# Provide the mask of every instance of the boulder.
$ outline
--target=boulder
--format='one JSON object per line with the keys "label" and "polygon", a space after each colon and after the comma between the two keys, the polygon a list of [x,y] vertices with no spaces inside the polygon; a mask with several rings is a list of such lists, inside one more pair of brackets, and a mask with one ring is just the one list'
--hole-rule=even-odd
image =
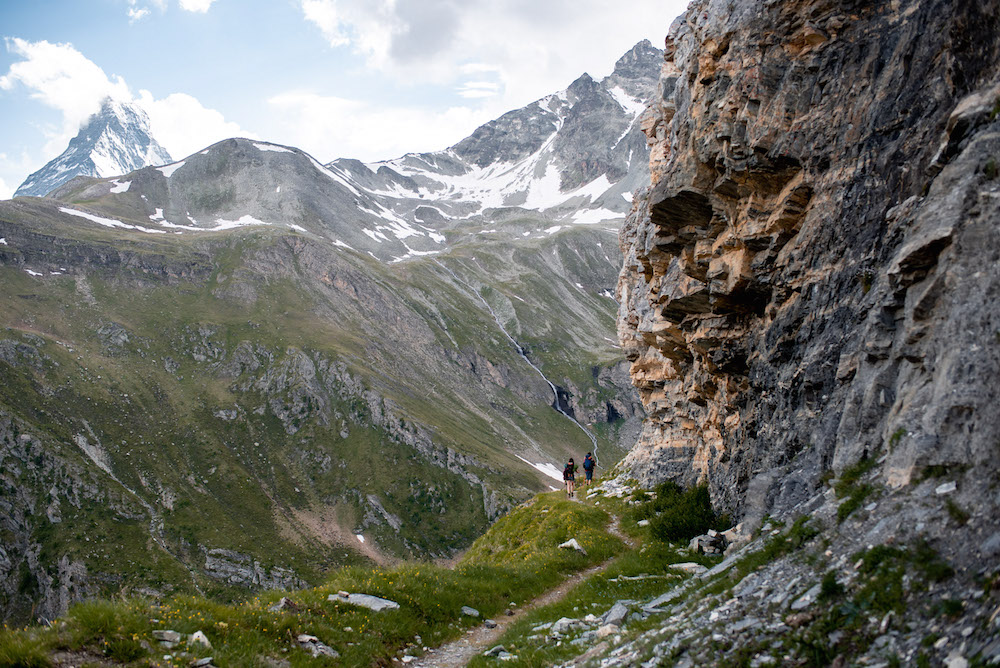
{"label": "boulder", "polygon": [[200,630],[189,636],[188,641],[189,646],[200,646],[208,649],[212,649],[212,644],[204,633]]}
{"label": "boulder", "polygon": [[721,554],[725,551],[727,544],[726,538],[721,534],[713,530],[709,530],[707,534],[695,537],[689,542],[689,549],[697,552],[701,554]]}
{"label": "boulder", "polygon": [[268,610],[273,612],[286,611],[290,611],[294,612],[298,610],[298,605],[286,597],[282,597],[278,602],[268,608]]}
{"label": "boulder", "polygon": [[578,551],[586,555],[586,551],[579,543],[575,538],[573,538],[557,546],[562,549],[573,549]]}
{"label": "boulder", "polygon": [[618,601],[602,616],[601,620],[603,625],[612,625],[618,627],[620,627],[624,621],[630,609],[622,602]]}
{"label": "boulder", "polygon": [[480,616],[480,612],[472,607],[466,606],[462,606],[460,611],[462,615],[464,615],[478,618]]}
{"label": "boulder", "polygon": [[309,652],[315,658],[322,656],[334,658],[339,658],[339,654],[336,650],[321,642],[317,637],[307,634],[300,634],[297,638],[300,647]]}
{"label": "boulder", "polygon": [[399,609],[399,603],[390,600],[367,594],[349,594],[345,597],[339,593],[336,595],[331,594],[328,598],[329,601],[339,601],[367,608],[377,612],[387,610]]}
{"label": "boulder", "polygon": [[181,642],[182,636],[179,632],[171,630],[154,630],[152,634],[154,638],[162,642],[177,643]]}
{"label": "boulder", "polygon": [[596,633],[596,637],[599,639],[615,634],[620,630],[618,626],[613,624],[605,624],[597,629]]}
{"label": "boulder", "polygon": [[551,630],[553,635],[557,634],[562,635],[567,633],[576,628],[582,627],[583,623],[580,620],[571,618],[563,617],[558,620],[552,625]]}
{"label": "boulder", "polygon": [[810,588],[807,592],[797,599],[791,604],[791,609],[798,611],[804,610],[812,605],[817,598],[821,590],[821,585],[817,584]]}

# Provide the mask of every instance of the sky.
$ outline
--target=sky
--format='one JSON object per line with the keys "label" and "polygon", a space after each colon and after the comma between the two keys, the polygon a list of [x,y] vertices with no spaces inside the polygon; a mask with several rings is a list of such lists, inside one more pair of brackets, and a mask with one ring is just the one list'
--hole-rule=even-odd
{"label": "sky", "polygon": [[0,199],[7,199],[26,177],[60,154],[105,96],[138,103],[149,114],[153,136],[178,160],[222,139],[239,136],[299,147],[325,163],[342,157],[373,161],[446,148],[468,135],[481,124],[565,87],[585,71],[598,79],[610,73],[616,60],[643,38],[660,48],[672,20],[686,8],[683,0],[0,0]]}

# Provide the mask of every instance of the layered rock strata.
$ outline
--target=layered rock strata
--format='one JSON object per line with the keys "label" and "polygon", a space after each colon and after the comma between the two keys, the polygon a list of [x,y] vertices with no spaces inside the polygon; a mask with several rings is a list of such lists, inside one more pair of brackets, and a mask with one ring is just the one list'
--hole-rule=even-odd
{"label": "layered rock strata", "polygon": [[620,234],[625,260],[619,283],[619,335],[648,416],[637,446],[623,464],[623,475],[651,484],[665,478],[709,482],[714,500],[744,516],[792,506],[815,493],[820,477],[869,456],[879,458],[881,477],[889,489],[902,488],[929,471],[950,471],[981,491],[996,478],[1000,420],[997,404],[1000,372],[1000,66],[1000,3],[933,0],[846,3],[821,0],[766,2],[701,0],[671,26],[657,96],[642,121],[651,149],[652,180]]}

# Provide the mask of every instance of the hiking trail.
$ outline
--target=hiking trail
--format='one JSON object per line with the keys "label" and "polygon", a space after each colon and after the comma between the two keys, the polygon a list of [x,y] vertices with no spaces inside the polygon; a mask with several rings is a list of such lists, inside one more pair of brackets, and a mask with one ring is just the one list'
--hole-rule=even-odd
{"label": "hiking trail", "polygon": [[[475,656],[481,654],[494,646],[509,625],[523,617],[525,613],[540,607],[561,601],[573,587],[607,568],[613,558],[571,575],[559,585],[540,596],[516,608],[512,608],[513,615],[500,614],[494,620],[497,626],[491,629],[482,624],[467,631],[465,635],[436,648],[432,648],[408,665],[417,668],[462,668]],[[608,526],[608,532],[624,541],[628,546],[634,546],[634,541],[621,532],[618,516],[613,516]]]}

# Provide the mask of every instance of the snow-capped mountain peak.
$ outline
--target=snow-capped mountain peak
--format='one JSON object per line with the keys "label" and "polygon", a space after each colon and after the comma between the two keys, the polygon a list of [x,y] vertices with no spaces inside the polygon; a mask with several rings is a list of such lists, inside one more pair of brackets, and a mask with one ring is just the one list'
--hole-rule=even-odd
{"label": "snow-capped mountain peak", "polygon": [[126,174],[145,166],[166,164],[172,161],[168,152],[152,137],[149,118],[140,107],[132,103],[106,98],[99,112],[90,117],[62,154],[28,177],[15,192],[15,196],[44,196],[59,186],[80,175],[102,178]]}

